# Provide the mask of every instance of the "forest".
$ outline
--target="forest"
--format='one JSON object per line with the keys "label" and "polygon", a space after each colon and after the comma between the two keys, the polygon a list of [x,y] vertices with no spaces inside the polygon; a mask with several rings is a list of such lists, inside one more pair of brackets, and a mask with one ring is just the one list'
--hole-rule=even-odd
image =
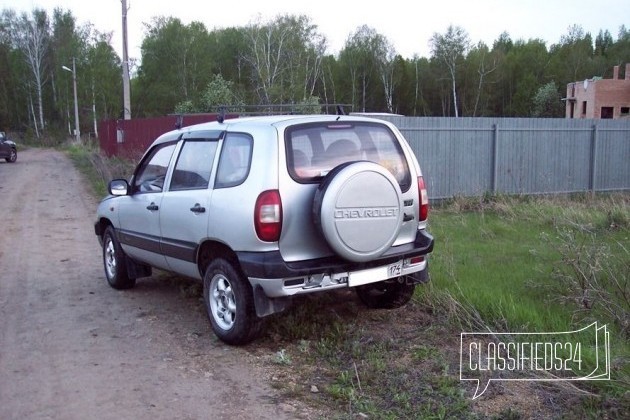
{"label": "forest", "polygon": [[[430,57],[402,57],[388,39],[366,24],[350,33],[338,54],[330,54],[326,37],[307,15],[280,15],[272,19],[254,21],[243,26],[209,30],[200,22],[184,23],[176,17],[156,17],[145,25],[140,58],[131,60],[131,113],[134,118],[180,113],[215,112],[219,104],[231,106],[293,104],[298,111],[319,112],[325,104],[343,104],[354,112],[387,112],[410,116],[479,117],[564,117],[564,98],[567,83],[595,77],[611,78],[614,66],[619,64],[622,78],[625,63],[630,62],[630,31],[622,25],[615,36],[603,29],[594,37],[577,24],[570,26],[558,42],[550,45],[540,39],[512,39],[508,32],[501,33],[491,46],[471,39],[464,27],[451,26],[433,34],[430,40],[419,39],[418,43],[430,43]],[[0,130],[18,132],[38,138],[52,133],[71,134],[74,126],[74,94],[73,79],[76,75],[81,133],[97,136],[98,122],[105,119],[117,119],[123,116],[122,59],[111,44],[112,34],[98,31],[91,23],[79,25],[71,11],[58,8],[51,15],[38,8],[27,14],[4,8],[0,16]]]}

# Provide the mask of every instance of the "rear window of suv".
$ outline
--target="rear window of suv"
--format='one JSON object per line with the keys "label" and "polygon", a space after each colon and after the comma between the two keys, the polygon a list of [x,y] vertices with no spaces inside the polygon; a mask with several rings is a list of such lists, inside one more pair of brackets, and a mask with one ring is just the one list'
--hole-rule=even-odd
{"label": "rear window of suv", "polygon": [[299,125],[287,129],[285,136],[288,171],[292,178],[298,182],[305,183],[318,182],[335,167],[346,162],[357,161],[372,161],[388,169],[399,183],[402,191],[408,190],[411,185],[411,177],[408,165],[401,147],[393,132],[387,127],[378,123],[335,122],[333,123],[319,123]]}

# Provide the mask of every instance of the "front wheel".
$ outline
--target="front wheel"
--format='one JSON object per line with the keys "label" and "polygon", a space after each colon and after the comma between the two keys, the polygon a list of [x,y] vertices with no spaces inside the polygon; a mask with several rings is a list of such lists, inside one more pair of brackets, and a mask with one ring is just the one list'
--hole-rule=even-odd
{"label": "front wheel", "polygon": [[388,280],[356,287],[356,292],[360,300],[369,308],[382,309],[392,309],[402,307],[410,301],[413,295],[415,288],[415,284],[408,284],[403,276],[396,279]]}
{"label": "front wheel", "polygon": [[256,314],[254,304],[252,288],[244,275],[229,262],[223,259],[217,259],[210,263],[205,273],[203,281],[204,287],[204,299],[208,315],[214,332],[220,340],[231,345],[241,345],[253,341],[261,331],[262,321]]}
{"label": "front wheel", "polygon": [[6,162],[10,163],[14,163],[17,159],[17,152],[15,149],[11,149],[11,151],[9,157],[5,158]]}
{"label": "front wheel", "polygon": [[126,266],[126,257],[115,235],[114,227],[110,226],[105,231],[103,237],[103,260],[106,278],[110,286],[115,289],[128,289],[134,287],[136,280],[129,278]]}

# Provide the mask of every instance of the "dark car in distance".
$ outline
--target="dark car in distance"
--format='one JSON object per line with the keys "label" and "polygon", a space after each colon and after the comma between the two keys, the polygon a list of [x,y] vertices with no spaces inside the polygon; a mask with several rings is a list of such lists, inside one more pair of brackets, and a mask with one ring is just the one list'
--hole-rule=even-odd
{"label": "dark car in distance", "polygon": [[5,132],[0,132],[0,159],[4,158],[7,162],[12,163],[17,160],[17,150],[16,143],[8,139]]}

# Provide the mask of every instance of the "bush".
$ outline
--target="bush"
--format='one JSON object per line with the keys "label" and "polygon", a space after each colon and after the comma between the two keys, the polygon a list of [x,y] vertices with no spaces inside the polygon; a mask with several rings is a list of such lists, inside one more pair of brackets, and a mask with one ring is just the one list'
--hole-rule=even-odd
{"label": "bush", "polygon": [[553,277],[556,281],[554,288],[560,300],[571,305],[575,317],[594,321],[603,319],[609,320],[618,326],[624,337],[630,337],[630,252],[620,241],[611,245],[598,240],[596,232],[564,227],[559,229],[558,234],[561,244],[559,250],[561,257],[561,264],[556,265],[553,271]]}

